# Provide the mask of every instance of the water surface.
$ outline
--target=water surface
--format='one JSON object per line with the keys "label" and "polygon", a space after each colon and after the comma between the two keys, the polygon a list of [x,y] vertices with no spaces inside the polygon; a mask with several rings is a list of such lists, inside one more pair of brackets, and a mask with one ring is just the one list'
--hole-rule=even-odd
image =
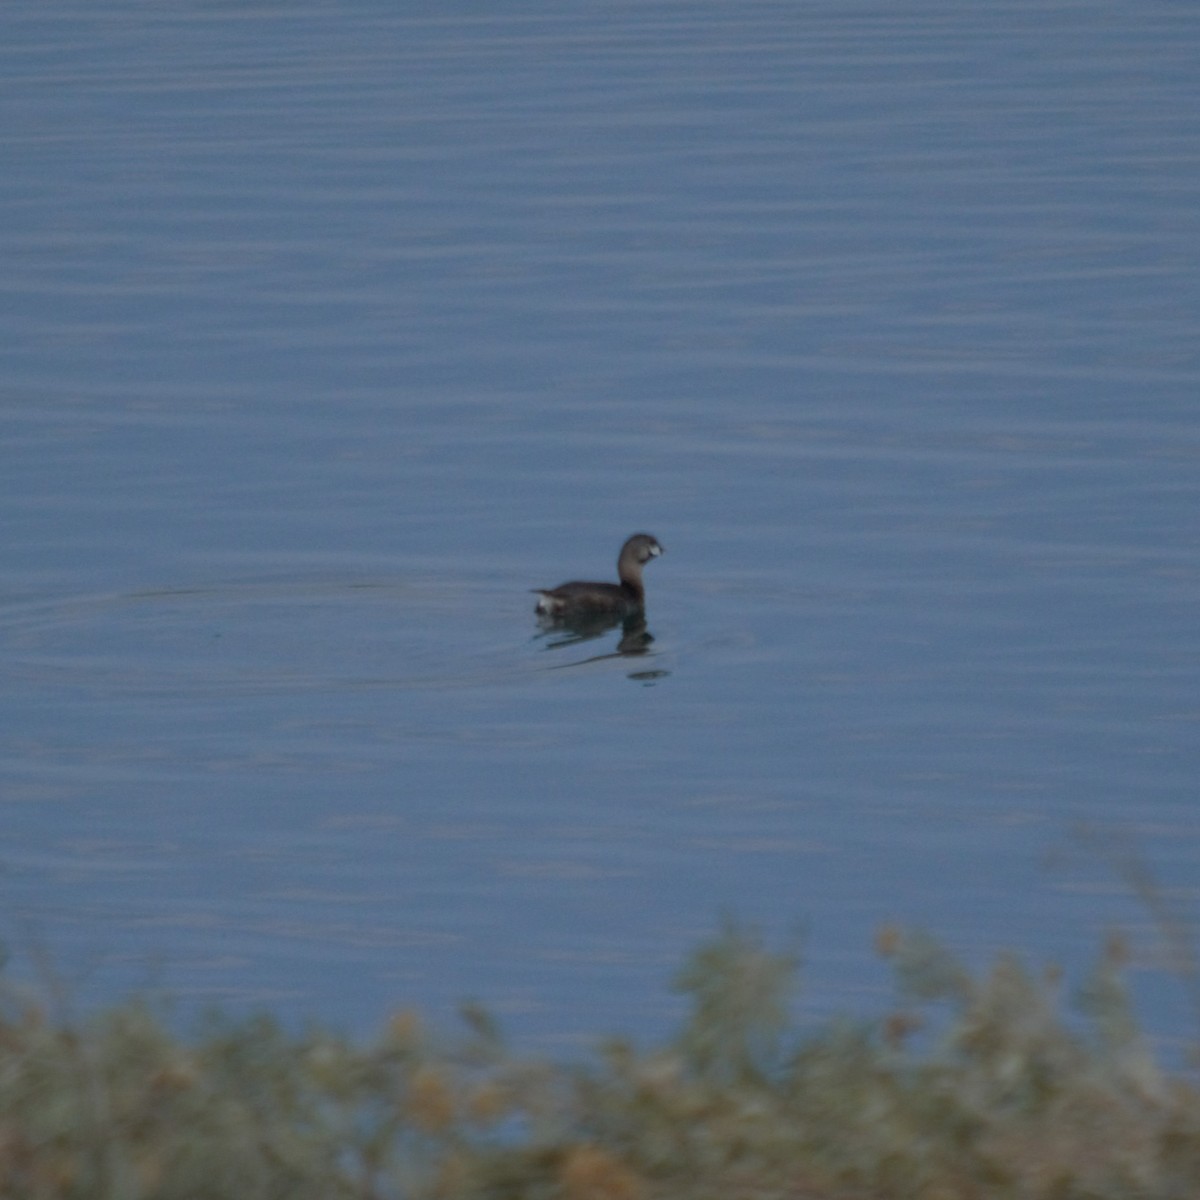
{"label": "water surface", "polygon": [[[1172,897],[1194,904],[1200,859],[1197,780],[1200,143],[1194,88],[1199,22],[1176,4],[627,5],[587,13],[548,5],[457,12],[363,1],[343,7],[10,4],[0,58],[7,84],[0,236],[7,343],[0,361],[0,495],[5,549],[0,614],[4,914],[10,942],[42,942],[88,998],[150,980],[180,995],[368,1028],[400,1005],[442,1014],[478,995],[529,1042],[661,1029],[675,1005],[664,986],[680,956],[726,912],[806,937],[806,1011],[878,1011],[889,994],[870,939],[885,921],[920,922],[979,962],[1008,944],[1079,970],[1110,921],[1144,931],[1138,994],[1162,1035],[1189,1032],[1181,990],[1151,962],[1157,946],[1116,872],[1075,833],[1092,828],[1144,857]],[[616,655],[616,635],[558,648],[535,625],[529,587],[609,574],[621,540],[648,528],[668,549],[649,569],[648,653]]]}

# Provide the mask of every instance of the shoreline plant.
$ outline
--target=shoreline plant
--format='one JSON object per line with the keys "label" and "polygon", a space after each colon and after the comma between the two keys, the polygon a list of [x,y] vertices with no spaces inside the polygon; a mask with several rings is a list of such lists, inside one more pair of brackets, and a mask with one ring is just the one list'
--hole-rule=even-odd
{"label": "shoreline plant", "polygon": [[316,1026],[293,1034],[267,1014],[243,1019],[213,1014],[188,1038],[173,1032],[163,1013],[139,997],[86,1017],[54,1018],[55,998],[0,976],[0,1197],[43,1200],[602,1200],[1190,1200],[1200,1195],[1200,1093],[1194,1076],[1162,1067],[1136,1022],[1127,986],[1128,952],[1119,936],[1107,939],[1071,1013],[1060,972],[1034,970],[1012,953],[974,974],[927,934],[886,928],[877,939],[897,978],[898,1007],[874,1020],[841,1018],[813,1031],[793,1021],[798,955],[771,950],[756,931],[728,922],[690,955],[674,980],[690,1011],[675,1035],[648,1049],[612,1038],[583,1063],[558,1064],[515,1056],[483,1009],[469,1009],[455,1038],[436,1034],[414,1012],[400,1011],[371,1040],[352,1040]]}

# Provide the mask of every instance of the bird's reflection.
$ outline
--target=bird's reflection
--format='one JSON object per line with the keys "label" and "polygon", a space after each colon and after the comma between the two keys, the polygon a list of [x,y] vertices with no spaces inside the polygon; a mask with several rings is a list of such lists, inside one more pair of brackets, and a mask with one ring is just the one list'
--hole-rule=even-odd
{"label": "bird's reflection", "polygon": [[[569,618],[554,618],[542,616],[539,620],[540,636],[546,639],[545,650],[556,650],[577,645],[600,638],[614,629],[620,629],[620,636],[613,651],[593,655],[576,663],[560,665],[574,665],[621,657],[636,657],[646,655],[654,638],[648,629],[644,614],[637,613],[623,620],[609,615]],[[644,680],[661,677],[668,672],[661,670],[635,672],[629,677]]]}

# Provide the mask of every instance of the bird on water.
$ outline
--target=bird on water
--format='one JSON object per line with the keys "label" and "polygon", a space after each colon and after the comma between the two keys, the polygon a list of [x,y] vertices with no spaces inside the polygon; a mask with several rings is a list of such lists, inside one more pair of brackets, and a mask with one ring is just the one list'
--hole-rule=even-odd
{"label": "bird on water", "polygon": [[648,562],[664,553],[659,541],[650,534],[639,533],[629,537],[622,547],[617,560],[618,583],[573,581],[548,589],[531,589],[539,595],[535,611],[542,616],[565,621],[609,617],[622,620],[638,615],[644,611],[643,568]]}

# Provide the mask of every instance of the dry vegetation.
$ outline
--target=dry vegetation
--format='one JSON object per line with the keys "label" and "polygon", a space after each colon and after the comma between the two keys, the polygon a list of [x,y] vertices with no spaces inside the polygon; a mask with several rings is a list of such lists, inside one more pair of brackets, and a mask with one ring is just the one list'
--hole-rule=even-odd
{"label": "dry vegetation", "polygon": [[213,1020],[182,1040],[152,1008],[136,1001],[86,1020],[51,1020],[46,1002],[10,983],[3,986],[0,1026],[0,1195],[28,1200],[340,1200],[419,1200],[456,1197],[496,1200],[783,1200],[1011,1199],[1016,1200],[1193,1200],[1200,1195],[1200,1094],[1192,1078],[1159,1067],[1138,1032],[1129,1008],[1119,941],[1104,948],[1072,1021],[1063,1012],[1060,981],[1006,956],[977,978],[926,937],[887,930],[879,947],[894,963],[905,1007],[873,1023],[849,1022],[801,1035],[791,1021],[795,961],[767,949],[753,933],[728,927],[693,954],[676,983],[691,1001],[690,1018],[670,1043],[645,1051],[613,1041],[584,1066],[524,1062],[509,1053],[483,1013],[466,1013],[466,1030],[452,1045],[431,1033],[414,1014],[400,1013],[371,1044],[356,1044],[322,1030],[289,1035],[270,1019]]}

